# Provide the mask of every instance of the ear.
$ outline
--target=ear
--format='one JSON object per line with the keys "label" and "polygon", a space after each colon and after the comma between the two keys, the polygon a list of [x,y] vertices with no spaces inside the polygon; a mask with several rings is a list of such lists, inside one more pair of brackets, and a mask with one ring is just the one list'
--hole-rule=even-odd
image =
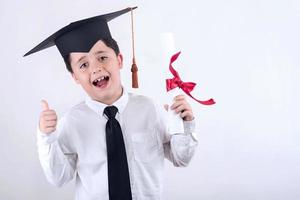
{"label": "ear", "polygon": [[123,56],[120,52],[117,57],[119,69],[122,69],[123,67]]}
{"label": "ear", "polygon": [[74,73],[73,71],[72,76],[72,77],[77,84],[81,84],[80,83],[78,79]]}

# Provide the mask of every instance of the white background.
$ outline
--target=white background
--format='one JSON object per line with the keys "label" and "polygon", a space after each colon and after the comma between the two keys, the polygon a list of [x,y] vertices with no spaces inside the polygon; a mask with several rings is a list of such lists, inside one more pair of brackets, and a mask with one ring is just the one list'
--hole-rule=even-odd
{"label": "white background", "polygon": [[[177,69],[184,80],[198,83],[192,95],[201,99],[214,98],[217,103],[213,106],[204,106],[191,101],[197,121],[199,144],[195,157],[187,168],[176,168],[166,161],[164,199],[179,200],[183,199],[194,200],[295,200],[300,199],[300,138],[299,111],[300,60],[299,52],[300,38],[300,0],[248,0],[176,1],[172,0],[134,1],[107,1],[99,0],[89,1],[77,0],[33,1],[2,0],[0,8],[0,43],[1,47],[0,110],[0,199],[7,200],[62,199],[67,200],[73,198],[74,190],[73,182],[59,189],[48,184],[40,167],[36,151],[36,130],[40,109],[40,99],[47,99],[51,107],[55,109],[60,117],[71,107],[81,101],[85,95],[66,70],[63,62],[55,46],[23,59],[24,54],[55,31],[73,21],[121,9],[130,6],[139,6],[135,13],[137,62],[139,66],[140,89],[134,91],[154,98],[164,103],[164,81],[167,68],[165,64],[169,58],[163,56],[160,35],[165,32],[172,32],[175,38],[176,48],[182,50]],[[111,31],[120,46],[125,58],[122,74],[125,87],[130,88],[131,45],[130,40],[130,15],[126,14],[110,23]]]}

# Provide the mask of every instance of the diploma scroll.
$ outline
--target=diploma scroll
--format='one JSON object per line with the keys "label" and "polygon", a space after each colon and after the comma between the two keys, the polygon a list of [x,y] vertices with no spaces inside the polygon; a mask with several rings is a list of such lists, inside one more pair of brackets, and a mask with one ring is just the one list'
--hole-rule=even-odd
{"label": "diploma scroll", "polygon": [[174,102],[174,98],[178,95],[182,94],[182,93],[179,88],[175,88],[175,89],[169,91],[167,94],[169,100],[168,103],[169,101],[168,107],[169,105],[168,114],[168,125],[169,133],[172,134],[180,133],[184,133],[183,119],[180,117],[180,113],[176,113],[175,110],[170,109],[170,108]]}
{"label": "diploma scroll", "polygon": [[[180,113],[176,113],[175,111],[170,109],[174,102],[174,98],[178,95],[183,94],[181,90],[179,88],[175,88],[173,89],[168,91],[166,94],[167,103],[169,107],[168,112],[168,131],[170,134],[183,133],[184,131],[183,121],[181,117],[180,118]],[[162,33],[161,36],[161,41],[163,52],[164,58],[168,58],[168,59],[176,52],[175,47],[174,37],[172,33],[168,32],[169,33]],[[165,62],[164,66],[168,66],[169,62]],[[169,76],[169,72],[166,71],[166,77]]]}

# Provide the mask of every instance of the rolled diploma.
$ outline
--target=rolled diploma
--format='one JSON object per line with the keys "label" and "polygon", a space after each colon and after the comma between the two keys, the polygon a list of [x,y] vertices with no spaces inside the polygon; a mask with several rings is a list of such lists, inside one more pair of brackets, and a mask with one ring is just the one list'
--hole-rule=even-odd
{"label": "rolled diploma", "polygon": [[[174,102],[174,97],[183,93],[181,91],[179,88],[175,88],[167,92],[167,99],[169,108],[168,111],[168,131],[170,134],[183,133],[184,133],[184,129],[183,122],[182,118],[180,117],[180,113],[176,113],[175,111],[170,109],[170,108]],[[161,41],[164,57],[167,61],[169,61],[172,55],[176,53],[175,51],[175,47],[174,38],[173,34],[169,32],[165,33],[161,33]],[[166,72],[166,78],[170,77],[172,75],[168,69]],[[170,63],[166,62],[167,64],[163,66],[168,66],[169,64]]]}

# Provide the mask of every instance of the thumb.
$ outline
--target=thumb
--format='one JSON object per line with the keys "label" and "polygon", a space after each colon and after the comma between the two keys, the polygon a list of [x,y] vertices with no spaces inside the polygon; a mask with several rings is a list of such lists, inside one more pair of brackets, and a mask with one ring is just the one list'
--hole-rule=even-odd
{"label": "thumb", "polygon": [[41,100],[41,104],[42,108],[43,111],[48,110],[49,110],[49,106],[47,101],[45,100]]}

